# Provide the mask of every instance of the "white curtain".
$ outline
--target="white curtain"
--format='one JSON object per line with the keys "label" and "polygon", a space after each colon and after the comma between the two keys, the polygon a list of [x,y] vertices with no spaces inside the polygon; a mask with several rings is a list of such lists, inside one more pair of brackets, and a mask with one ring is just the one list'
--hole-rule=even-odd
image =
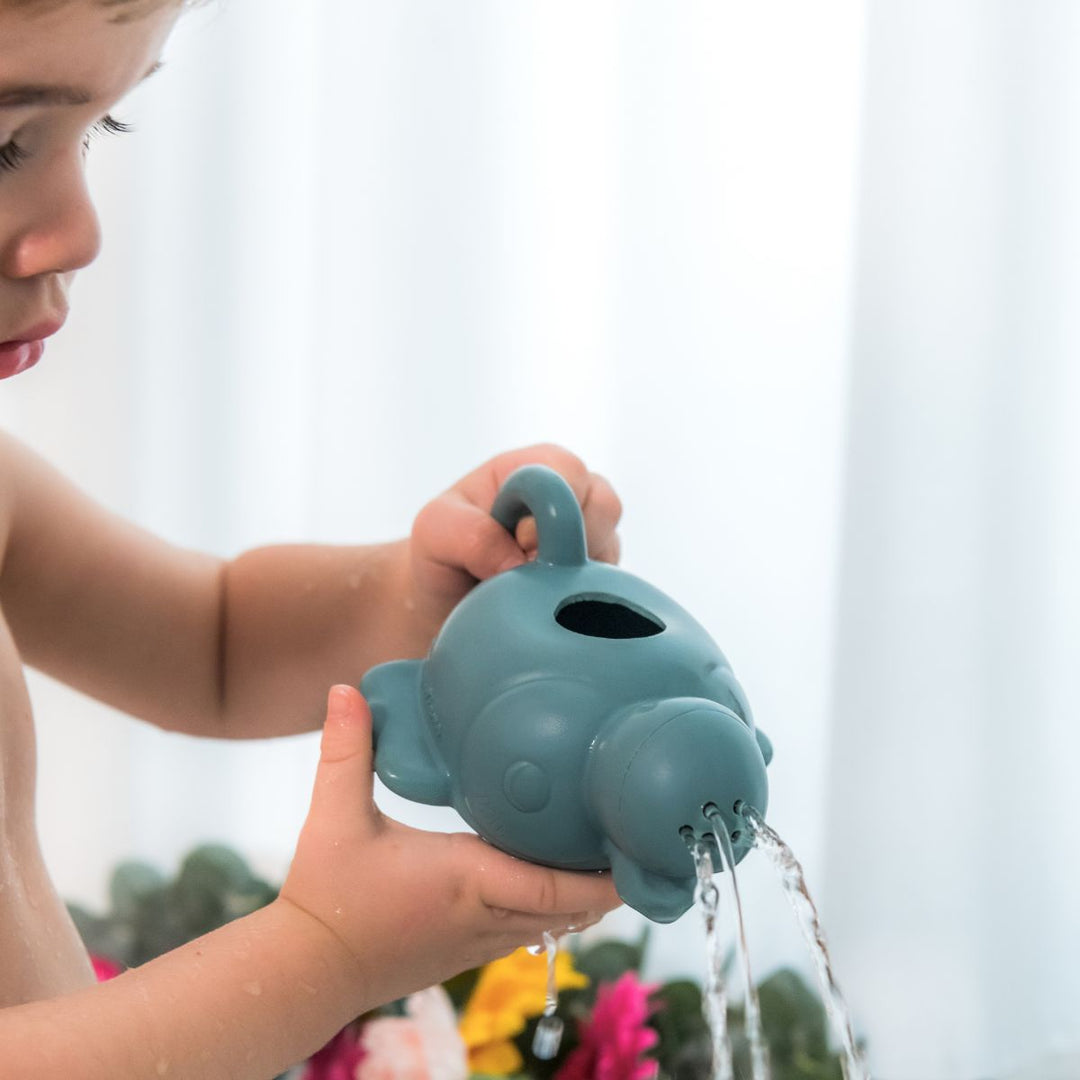
{"label": "white curtain", "polygon": [[[1070,431],[1077,335],[1077,15],[1069,1],[771,4],[400,0],[394,4],[236,0],[189,14],[168,50],[168,65],[120,114],[140,131],[92,152],[107,251],[77,286],[73,320],[36,370],[0,388],[0,419],[105,502],[176,541],[227,555],[275,540],[368,541],[403,534],[422,503],[493,452],[545,438],[567,444],[612,479],[625,501],[624,565],[682,601],[725,648],[775,748],[769,817],[805,863],[875,1075],[898,1080],[986,1080],[1080,1049],[1071,829],[1080,819],[1068,785],[1076,748],[1069,646],[1078,640],[1077,437]],[[64,895],[100,905],[111,864],[134,855],[168,866],[200,839],[230,842],[267,875],[281,877],[306,808],[316,747],[312,736],[243,746],[200,742],[143,728],[35,675],[32,685],[41,736],[42,842]],[[800,942],[768,869],[750,858],[741,873],[756,973],[803,961]],[[702,932],[694,914],[653,932],[650,973],[702,975]],[[424,827],[453,827],[456,818],[380,794],[387,812]],[[604,929],[634,935],[641,920],[622,911]]]}
{"label": "white curtain", "polygon": [[1075,414],[1080,396],[1080,7],[1070,2],[954,2],[872,5],[869,10],[846,493],[838,609],[826,879],[829,923],[851,999],[867,1022],[882,1074],[911,1077],[996,1076],[1024,1066],[1038,1078],[1080,1076],[1080,976],[1079,864],[1074,852],[1080,816],[1077,658],[1080,647],[1080,451]]}

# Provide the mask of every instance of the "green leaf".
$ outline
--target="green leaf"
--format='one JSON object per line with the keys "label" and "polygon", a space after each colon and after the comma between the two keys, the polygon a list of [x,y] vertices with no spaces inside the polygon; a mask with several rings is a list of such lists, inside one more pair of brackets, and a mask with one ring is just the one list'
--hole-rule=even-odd
{"label": "green leaf", "polygon": [[578,970],[588,976],[594,988],[603,983],[615,981],[628,971],[640,971],[650,934],[649,927],[645,928],[637,943],[632,944],[613,940],[602,941],[582,949],[575,954],[574,961]]}
{"label": "green leaf", "polygon": [[825,1061],[815,1061],[802,1054],[797,1054],[793,1063],[794,1069],[799,1070],[791,1075],[799,1080],[843,1080],[843,1068],[839,1056],[832,1055]]}
{"label": "green leaf", "polygon": [[684,1044],[663,1048],[668,1058],[667,1063],[661,1065],[664,1074],[674,1080],[713,1080],[711,1038],[705,1036]]}
{"label": "green leaf", "polygon": [[161,889],[164,885],[164,878],[160,871],[149,864],[139,861],[126,861],[116,867],[110,879],[109,894],[113,915],[120,919],[133,919],[147,896]]}
{"label": "green leaf", "polygon": [[182,862],[176,882],[170,889],[172,914],[187,930],[191,938],[197,937],[261,907],[273,899],[275,892],[269,885],[254,876],[244,860],[229,848],[221,845],[204,845],[191,852]]}
{"label": "green leaf", "polygon": [[173,896],[173,889],[169,887],[147,896],[134,919],[130,923],[134,937],[131,961],[133,965],[140,965],[188,942],[194,937],[176,906]]}
{"label": "green leaf", "polygon": [[656,1052],[662,1069],[673,1076],[685,1074],[691,1063],[699,1058],[698,1044],[709,1039],[708,1026],[702,1010],[702,992],[696,984],[688,980],[677,980],[665,984],[654,994],[652,1000],[658,1006],[650,1018],[650,1023],[661,1037]]}
{"label": "green leaf", "polygon": [[480,975],[481,968],[474,968],[458,974],[445,981],[443,985],[451,1000],[456,1010],[461,1011],[467,1003],[475,987]]}
{"label": "green leaf", "polygon": [[761,983],[758,990],[761,1007],[763,1032],[773,1058],[777,1064],[793,1062],[798,1054],[812,1061],[827,1061],[830,1057],[827,1044],[828,1021],[824,1005],[798,973],[790,969],[782,969]]}
{"label": "green leaf", "polygon": [[183,881],[188,877],[194,877],[221,893],[231,890],[244,890],[256,879],[243,858],[227,846],[215,844],[207,844],[196,848],[186,856],[181,865],[178,880]]}

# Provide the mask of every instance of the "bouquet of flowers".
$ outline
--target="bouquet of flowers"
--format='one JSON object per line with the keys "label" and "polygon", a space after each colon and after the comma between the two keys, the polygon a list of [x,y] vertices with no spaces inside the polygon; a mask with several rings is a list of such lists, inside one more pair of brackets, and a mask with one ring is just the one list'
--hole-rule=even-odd
{"label": "bouquet of flowers", "polygon": [[[648,931],[637,942],[607,941],[560,950],[555,963],[560,1015],[566,1022],[562,1044],[553,1060],[539,1060],[530,1050],[546,1002],[547,960],[524,949],[356,1019],[311,1059],[290,1072],[288,1080],[473,1080],[505,1076],[518,1080],[710,1080],[711,1044],[698,984],[688,979],[651,984],[640,976],[648,944]],[[189,853],[172,880],[145,863],[127,862],[115,869],[110,884],[111,911],[101,916],[68,905],[102,979],[144,962],[272,901],[277,890],[253,874],[243,859],[228,848],[208,844]],[[773,1080],[843,1080],[839,1059],[828,1047],[826,1014],[821,1002],[794,971],[780,970],[758,985]],[[729,1017],[737,1075],[750,1076],[740,1008],[731,1007]]]}

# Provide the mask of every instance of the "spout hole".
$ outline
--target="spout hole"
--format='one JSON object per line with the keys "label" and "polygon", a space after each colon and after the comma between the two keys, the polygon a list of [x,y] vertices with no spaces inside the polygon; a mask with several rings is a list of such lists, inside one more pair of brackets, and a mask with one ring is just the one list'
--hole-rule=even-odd
{"label": "spout hole", "polygon": [[741,830],[736,830],[731,833],[731,839],[732,843],[737,843],[740,841],[742,834]]}
{"label": "spout hole", "polygon": [[720,813],[719,809],[714,802],[708,802],[702,806],[702,814],[707,818]]}
{"label": "spout hole", "polygon": [[739,799],[734,803],[733,810],[735,814],[741,816],[744,808],[746,804],[743,800]]}

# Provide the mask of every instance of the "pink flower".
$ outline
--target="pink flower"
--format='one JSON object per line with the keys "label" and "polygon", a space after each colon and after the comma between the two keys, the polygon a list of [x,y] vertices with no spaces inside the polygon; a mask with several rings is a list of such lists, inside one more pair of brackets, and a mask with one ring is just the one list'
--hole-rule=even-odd
{"label": "pink flower", "polygon": [[368,1022],[362,1031],[361,1040],[364,1055],[355,1074],[355,1080],[467,1080],[468,1072],[466,1047],[457,1029],[457,1019],[449,997],[440,985],[408,997],[406,1004],[407,1017],[384,1017]]}
{"label": "pink flower", "polygon": [[108,981],[121,973],[123,969],[117,964],[110,959],[91,953],[90,958],[96,978],[100,982]]}
{"label": "pink flower", "polygon": [[601,987],[590,1019],[581,1025],[579,1045],[569,1056],[556,1076],[556,1080],[651,1080],[656,1075],[657,1061],[642,1056],[658,1042],[658,1034],[646,1024],[650,1010],[647,997],[657,989],[655,985],[641,983],[633,972],[627,972],[616,982]]}
{"label": "pink flower", "polygon": [[382,1017],[365,1024],[362,1043],[365,1055],[356,1074],[355,1080],[428,1080],[429,1069],[421,1032],[413,1020],[401,1017]]}
{"label": "pink flower", "polygon": [[324,1047],[309,1059],[301,1080],[355,1080],[358,1068],[364,1053],[358,1036],[352,1029],[347,1027],[340,1032]]}

